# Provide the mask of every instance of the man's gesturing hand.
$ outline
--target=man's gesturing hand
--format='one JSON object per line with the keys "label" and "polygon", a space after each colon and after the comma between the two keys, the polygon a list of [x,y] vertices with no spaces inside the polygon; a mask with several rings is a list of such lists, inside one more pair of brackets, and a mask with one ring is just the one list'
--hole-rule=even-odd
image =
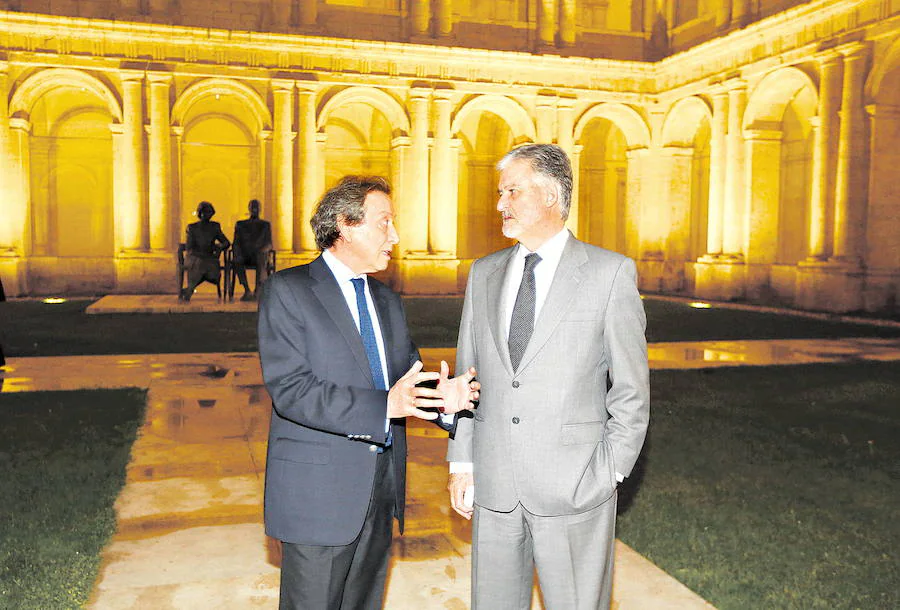
{"label": "man's gesturing hand", "polygon": [[439,374],[435,372],[422,372],[423,365],[422,361],[416,361],[413,365],[394,385],[388,392],[387,407],[387,418],[402,418],[413,416],[428,420],[435,420],[439,414],[432,412],[422,411],[421,408],[444,408],[444,401],[440,398],[441,394],[437,390],[424,387],[416,387],[420,383],[426,381],[433,381],[439,379]]}
{"label": "man's gesturing hand", "polygon": [[444,402],[442,413],[452,414],[462,410],[467,410],[473,407],[472,402],[479,399],[480,382],[474,380],[476,373],[475,367],[471,367],[464,373],[449,380],[449,367],[446,361],[442,360],[439,381],[437,388]]}

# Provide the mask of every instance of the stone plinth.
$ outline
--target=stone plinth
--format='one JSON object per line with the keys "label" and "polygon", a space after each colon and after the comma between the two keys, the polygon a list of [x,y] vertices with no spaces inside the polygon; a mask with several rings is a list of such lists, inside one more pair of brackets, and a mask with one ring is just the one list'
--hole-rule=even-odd
{"label": "stone plinth", "polygon": [[695,292],[697,296],[706,299],[727,301],[743,298],[745,294],[746,267],[740,259],[724,256],[703,256],[694,264],[695,282]]}
{"label": "stone plinth", "polygon": [[795,306],[804,309],[843,313],[861,310],[863,306],[862,290],[864,282],[864,272],[857,264],[832,261],[803,261],[798,263],[796,301]]}
{"label": "stone plinth", "polygon": [[434,295],[457,294],[457,277],[459,260],[449,255],[433,254],[410,256],[399,261],[394,289],[406,295]]}
{"label": "stone plinth", "polygon": [[4,292],[7,297],[21,296],[29,292],[29,287],[27,281],[27,266],[26,262],[23,258],[16,256],[4,256],[0,255],[0,278],[2,281]]}
{"label": "stone plinth", "polygon": [[116,293],[155,293],[176,294],[178,289],[177,264],[177,256],[175,252],[169,253],[118,253],[115,259]]}

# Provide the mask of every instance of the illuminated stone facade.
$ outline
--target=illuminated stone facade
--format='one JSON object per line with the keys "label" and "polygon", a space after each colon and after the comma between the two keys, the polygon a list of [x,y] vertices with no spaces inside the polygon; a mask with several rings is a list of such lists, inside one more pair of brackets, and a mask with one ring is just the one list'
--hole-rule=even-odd
{"label": "illuminated stone facade", "polygon": [[900,146],[900,0],[759,1],[581,0],[363,2],[359,0],[252,0],[208,3],[192,0],[19,0],[0,3],[0,72],[0,227],[0,271],[8,294],[175,292],[175,250],[199,200],[213,201],[226,232],[245,215],[247,200],[258,197],[273,228],[280,267],[310,260],[316,250],[307,219],[320,192],[345,172],[387,174],[395,185],[401,243],[387,278],[406,294],[460,293],[471,260],[507,244],[497,228],[494,163],[509,147],[526,142],[556,142],[570,153],[577,173],[570,228],[583,239],[637,259],[642,290],[780,304],[815,310],[897,312],[900,293]]}

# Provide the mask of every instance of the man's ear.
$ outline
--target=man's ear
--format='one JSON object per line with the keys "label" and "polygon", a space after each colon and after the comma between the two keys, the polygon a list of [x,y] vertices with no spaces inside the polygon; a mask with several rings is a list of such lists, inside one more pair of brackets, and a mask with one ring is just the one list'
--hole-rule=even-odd
{"label": "man's ear", "polygon": [[546,189],[546,207],[551,208],[558,203],[559,199],[558,190],[555,188]]}
{"label": "man's ear", "polygon": [[350,225],[346,222],[345,217],[339,216],[337,220],[337,224],[339,231],[340,235],[340,239],[346,242],[351,242],[351,238],[349,229]]}

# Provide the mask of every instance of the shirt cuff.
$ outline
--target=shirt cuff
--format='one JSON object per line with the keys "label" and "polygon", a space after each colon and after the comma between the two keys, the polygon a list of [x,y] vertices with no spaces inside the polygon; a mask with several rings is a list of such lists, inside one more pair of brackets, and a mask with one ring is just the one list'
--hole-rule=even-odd
{"label": "shirt cuff", "polygon": [[440,414],[439,416],[441,420],[445,425],[449,426],[453,424],[453,419],[454,421],[455,414]]}
{"label": "shirt cuff", "polygon": [[450,462],[449,467],[449,474],[466,473],[473,473],[473,463],[469,462]]}
{"label": "shirt cuff", "polygon": [[619,473],[620,472],[615,472],[615,476],[617,481],[617,483],[622,483],[624,480],[625,476]]}

